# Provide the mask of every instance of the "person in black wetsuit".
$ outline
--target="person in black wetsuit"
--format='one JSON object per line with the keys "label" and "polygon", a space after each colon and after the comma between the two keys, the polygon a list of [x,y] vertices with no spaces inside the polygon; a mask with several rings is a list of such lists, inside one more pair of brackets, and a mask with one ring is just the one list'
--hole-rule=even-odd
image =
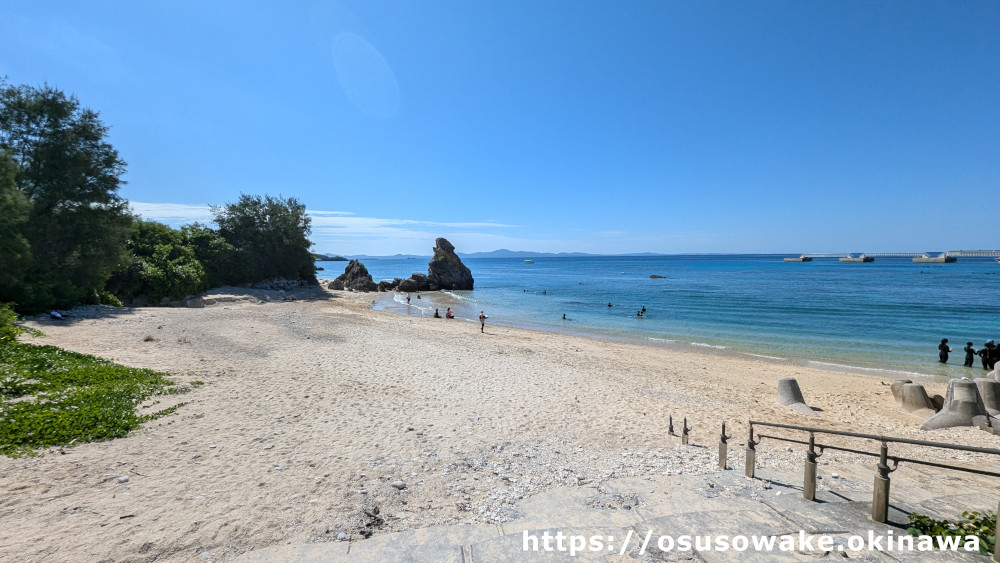
{"label": "person in black wetsuit", "polygon": [[944,337],[939,345],[939,359],[940,363],[947,363],[948,359],[948,355],[951,349],[948,345],[948,339]]}
{"label": "person in black wetsuit", "polygon": [[985,370],[989,370],[990,342],[986,342],[983,347],[976,354],[980,356],[983,369]]}
{"label": "person in black wetsuit", "polygon": [[973,367],[975,357],[977,353],[973,346],[973,342],[967,342],[967,344],[963,349],[966,354],[965,358],[964,367]]}

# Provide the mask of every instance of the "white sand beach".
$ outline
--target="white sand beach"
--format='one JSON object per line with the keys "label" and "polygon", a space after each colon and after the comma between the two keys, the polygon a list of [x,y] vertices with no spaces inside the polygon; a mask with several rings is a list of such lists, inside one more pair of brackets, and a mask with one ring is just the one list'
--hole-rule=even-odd
{"label": "white sand beach", "polygon": [[[313,288],[292,291],[297,300],[260,302],[263,290],[238,290],[250,300],[214,304],[204,308],[81,309],[68,322],[32,321],[47,336],[24,341],[55,345],[133,366],[166,371],[181,385],[204,381],[185,394],[160,397],[155,410],[183,401],[185,406],[120,440],[47,450],[41,457],[0,458],[0,561],[70,561],[229,560],[254,549],[291,542],[336,541],[340,532],[355,538],[375,507],[387,521],[375,534],[447,523],[489,523],[510,518],[510,506],[520,498],[563,485],[575,486],[610,477],[717,471],[715,447],[722,421],[731,433],[731,465],[740,467],[749,418],[999,448],[1000,438],[972,428],[919,432],[920,419],[897,411],[885,378],[812,369],[784,363],[507,328],[490,321],[481,335],[478,323],[411,317],[370,310],[372,295]],[[819,416],[814,419],[774,403],[776,381],[794,376]],[[779,443],[762,443],[758,463],[798,467],[803,456]],[[695,447],[684,448],[666,431],[671,414],[677,431],[686,416]],[[937,459],[985,466],[985,455],[944,453]],[[873,464],[871,459],[827,453],[823,463]],[[945,383],[927,381],[927,392],[945,394]]]}

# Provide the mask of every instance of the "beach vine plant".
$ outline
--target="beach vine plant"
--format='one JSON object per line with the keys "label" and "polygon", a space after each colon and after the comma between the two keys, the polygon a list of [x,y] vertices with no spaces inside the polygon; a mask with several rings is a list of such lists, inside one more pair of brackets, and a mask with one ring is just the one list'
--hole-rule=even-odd
{"label": "beach vine plant", "polygon": [[916,513],[910,514],[910,524],[907,530],[910,535],[917,536],[925,535],[933,537],[957,537],[963,541],[968,536],[978,536],[980,553],[988,555],[994,552],[997,520],[997,514],[991,511],[984,513],[976,511],[967,511],[962,513],[964,521],[954,522],[947,520],[938,520]]}
{"label": "beach vine plant", "polygon": [[16,457],[25,454],[35,454],[39,448],[107,440],[124,436],[144,422],[163,416],[176,410],[176,406],[145,415],[138,414],[138,406],[153,396],[180,392],[164,373],[121,366],[107,360],[50,346],[37,346],[4,339],[0,341],[0,454]]}

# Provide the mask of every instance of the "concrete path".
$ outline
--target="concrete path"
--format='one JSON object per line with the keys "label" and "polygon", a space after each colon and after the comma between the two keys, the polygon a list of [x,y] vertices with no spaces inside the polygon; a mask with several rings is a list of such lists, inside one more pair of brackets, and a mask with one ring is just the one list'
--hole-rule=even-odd
{"label": "concrete path", "polygon": [[[404,531],[363,540],[276,546],[245,554],[240,562],[335,562],[340,561],[466,563],[536,561],[622,562],[647,561],[808,561],[824,557],[834,560],[876,561],[963,561],[987,563],[990,558],[974,553],[936,551],[927,553],[890,550],[883,539],[879,550],[850,550],[849,536],[904,536],[910,511],[952,520],[966,510],[996,510],[999,493],[994,482],[976,491],[950,491],[940,475],[909,467],[905,478],[893,478],[888,526],[870,522],[873,470],[852,465],[842,474],[827,474],[819,480],[816,503],[803,500],[801,475],[759,471],[757,479],[746,479],[742,471],[732,470],[697,476],[688,475],[623,478],[580,487],[562,487],[523,500],[517,507],[520,518],[497,525],[456,525]],[[797,543],[793,551],[756,552],[752,546],[743,552],[696,549],[691,551],[665,550],[657,545],[659,536],[703,535],[753,535],[774,537],[792,534],[798,543],[800,534],[812,540],[812,548]],[[583,536],[587,541],[585,549],[571,557],[569,536]],[[830,553],[816,545],[819,533],[833,537]],[[558,552],[556,534],[562,532],[566,551]],[[590,551],[594,535],[601,541],[600,551]],[[550,534],[549,551],[545,551],[545,533]],[[651,539],[644,550],[641,545],[648,534]]]}

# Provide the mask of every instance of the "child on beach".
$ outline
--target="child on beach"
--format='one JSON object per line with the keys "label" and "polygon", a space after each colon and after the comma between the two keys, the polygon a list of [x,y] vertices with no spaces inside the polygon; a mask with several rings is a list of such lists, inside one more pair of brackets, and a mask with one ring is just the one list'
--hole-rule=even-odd
{"label": "child on beach", "polygon": [[479,320],[481,324],[481,332],[484,333],[485,321],[488,317],[485,315],[484,311],[481,311],[479,316]]}
{"label": "child on beach", "polygon": [[964,367],[973,367],[974,359],[977,353],[973,346],[973,342],[967,342],[967,344],[963,349],[966,354],[965,358]]}

